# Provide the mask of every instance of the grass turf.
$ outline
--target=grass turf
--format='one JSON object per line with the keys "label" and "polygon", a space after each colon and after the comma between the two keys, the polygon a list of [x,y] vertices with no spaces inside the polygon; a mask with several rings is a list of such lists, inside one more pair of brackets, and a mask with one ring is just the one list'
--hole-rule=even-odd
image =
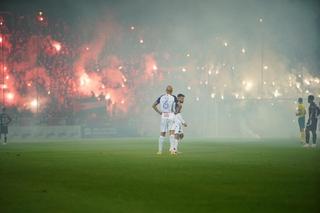
{"label": "grass turf", "polygon": [[115,140],[33,143],[13,143],[0,147],[0,212],[153,212],[309,212],[319,212],[320,166],[320,149],[304,149],[295,141],[290,140],[232,141],[188,140],[181,145],[182,155],[172,156],[166,153],[160,156],[155,155],[158,141],[146,139],[113,139]]}

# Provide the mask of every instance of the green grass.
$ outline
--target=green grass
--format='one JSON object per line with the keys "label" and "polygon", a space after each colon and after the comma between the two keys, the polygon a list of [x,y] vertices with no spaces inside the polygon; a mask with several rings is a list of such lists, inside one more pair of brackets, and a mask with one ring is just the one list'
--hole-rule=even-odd
{"label": "green grass", "polygon": [[86,141],[34,143],[13,143],[0,147],[0,212],[112,212],[116,213],[127,212],[237,212],[319,212],[320,190],[320,149],[303,149],[295,140],[274,140],[252,141],[187,140],[181,146],[182,155],[176,156],[171,156],[167,153],[160,156],[155,155],[157,146],[157,138],[153,140],[145,139],[117,139],[101,141],[90,140]]}

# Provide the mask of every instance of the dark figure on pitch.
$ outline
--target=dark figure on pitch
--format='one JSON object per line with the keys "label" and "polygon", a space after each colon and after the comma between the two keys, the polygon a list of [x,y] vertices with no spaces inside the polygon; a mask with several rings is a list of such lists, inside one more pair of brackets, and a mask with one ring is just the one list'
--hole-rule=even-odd
{"label": "dark figure on pitch", "polygon": [[[320,133],[320,125],[318,125],[318,130]],[[320,119],[320,113],[318,113],[318,119]],[[320,109],[320,101],[318,106],[319,106]]]}
{"label": "dark figure on pitch", "polygon": [[318,106],[314,103],[314,97],[313,95],[309,95],[308,97],[309,107],[308,111],[309,113],[309,118],[306,127],[306,145],[305,143],[304,147],[309,147],[310,133],[311,131],[312,133],[312,139],[313,145],[312,143],[311,147],[316,147],[316,143],[317,137],[316,133],[317,129],[317,117],[320,112],[320,110]]}
{"label": "dark figure on pitch", "polygon": [[6,113],[6,109],[4,108],[3,107],[2,112],[0,115],[0,140],[3,133],[4,137],[4,144],[8,143],[7,142],[8,126],[11,122],[12,120],[10,116]]}

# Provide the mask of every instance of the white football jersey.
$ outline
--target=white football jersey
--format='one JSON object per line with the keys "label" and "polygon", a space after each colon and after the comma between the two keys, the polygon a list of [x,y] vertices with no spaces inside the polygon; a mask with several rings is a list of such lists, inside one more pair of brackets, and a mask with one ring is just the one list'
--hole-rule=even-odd
{"label": "white football jersey", "polygon": [[164,113],[174,113],[175,111],[175,110],[177,99],[175,96],[168,94],[167,94],[160,96],[156,101],[156,103],[160,105],[160,111]]}

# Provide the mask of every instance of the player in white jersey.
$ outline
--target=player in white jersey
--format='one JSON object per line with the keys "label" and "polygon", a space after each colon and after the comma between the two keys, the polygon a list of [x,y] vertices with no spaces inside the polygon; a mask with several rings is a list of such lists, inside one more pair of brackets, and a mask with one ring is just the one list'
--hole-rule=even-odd
{"label": "player in white jersey", "polygon": [[[165,94],[161,96],[156,100],[152,106],[155,111],[161,115],[160,132],[158,151],[158,154],[162,154],[163,148],[163,143],[167,132],[169,132],[170,138],[170,150],[174,149],[173,148],[174,142],[174,130],[175,110],[177,101],[176,97],[172,95],[173,90],[172,86],[168,85],[166,89],[166,94]],[[159,108],[157,107],[159,104]]]}
{"label": "player in white jersey", "polygon": [[178,94],[177,97],[178,103],[177,101],[176,111],[174,128],[175,134],[175,140],[171,154],[177,154],[178,152],[178,144],[180,143],[184,136],[182,126],[187,127],[187,125],[181,114],[182,106],[184,102],[184,97],[186,96],[182,94]]}

